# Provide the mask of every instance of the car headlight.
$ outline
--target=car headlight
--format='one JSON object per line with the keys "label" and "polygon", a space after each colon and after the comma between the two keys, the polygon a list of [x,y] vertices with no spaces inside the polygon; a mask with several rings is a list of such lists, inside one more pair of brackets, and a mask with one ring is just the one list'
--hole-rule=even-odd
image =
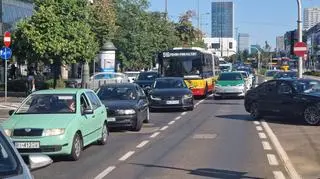
{"label": "car headlight", "polygon": [[65,133],[65,129],[61,128],[58,128],[54,129],[44,129],[43,134],[42,132],[42,136],[56,136],[61,135]]}
{"label": "car headlight", "polygon": [[4,129],[4,132],[6,136],[11,137],[12,134],[12,130],[10,129]]}
{"label": "car headlight", "polygon": [[120,109],[122,110],[117,110],[117,113],[121,115],[131,115],[136,113],[134,109],[124,109],[126,110]]}
{"label": "car headlight", "polygon": [[193,98],[193,95],[191,94],[186,94],[182,97],[185,99],[188,99]]}
{"label": "car headlight", "polygon": [[151,100],[155,100],[160,101],[161,99],[161,98],[153,96],[154,95],[150,95]]}

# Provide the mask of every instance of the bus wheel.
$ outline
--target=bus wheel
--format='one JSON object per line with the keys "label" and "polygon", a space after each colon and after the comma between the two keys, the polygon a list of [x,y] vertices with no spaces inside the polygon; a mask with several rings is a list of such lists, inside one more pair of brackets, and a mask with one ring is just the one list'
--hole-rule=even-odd
{"label": "bus wheel", "polygon": [[205,99],[208,95],[208,86],[207,83],[204,91],[203,99],[204,97]]}

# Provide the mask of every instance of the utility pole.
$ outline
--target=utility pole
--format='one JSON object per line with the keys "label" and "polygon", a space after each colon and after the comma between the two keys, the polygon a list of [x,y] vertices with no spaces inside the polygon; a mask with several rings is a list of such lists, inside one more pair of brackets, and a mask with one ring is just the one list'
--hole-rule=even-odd
{"label": "utility pole", "polygon": [[220,37],[221,41],[220,39],[221,43],[221,57],[223,57],[223,26],[222,28],[223,24],[223,21],[222,8],[223,10],[222,5],[222,1],[220,1],[220,31],[221,29],[220,33]]}
{"label": "utility pole", "polygon": [[165,0],[165,18],[168,19],[168,4],[167,0]]}
{"label": "utility pole", "polygon": [[197,0],[197,26],[200,31],[200,4],[199,0]]}
{"label": "utility pole", "polygon": [[[297,24],[298,38],[298,42],[302,42],[302,25],[301,8],[302,4],[301,0],[297,0],[298,10],[298,17]],[[298,64],[298,77],[301,78],[302,78],[303,70],[303,61],[302,57],[299,57]]]}

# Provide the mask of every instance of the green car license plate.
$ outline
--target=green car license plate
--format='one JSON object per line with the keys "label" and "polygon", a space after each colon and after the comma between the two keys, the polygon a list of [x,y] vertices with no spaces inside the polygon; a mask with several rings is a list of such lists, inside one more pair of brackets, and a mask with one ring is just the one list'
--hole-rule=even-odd
{"label": "green car license plate", "polygon": [[36,149],[40,148],[40,142],[16,142],[14,143],[16,148],[19,149]]}

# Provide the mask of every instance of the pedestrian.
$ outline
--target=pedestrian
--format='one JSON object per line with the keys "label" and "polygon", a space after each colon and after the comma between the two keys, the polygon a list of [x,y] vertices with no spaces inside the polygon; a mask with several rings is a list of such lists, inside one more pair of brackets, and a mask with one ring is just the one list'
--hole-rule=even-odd
{"label": "pedestrian", "polygon": [[27,94],[31,94],[34,90],[35,92],[35,73],[33,67],[30,67],[28,72],[27,81]]}
{"label": "pedestrian", "polygon": [[10,70],[10,75],[12,79],[15,79],[16,77],[16,68],[15,64],[12,64]]}

